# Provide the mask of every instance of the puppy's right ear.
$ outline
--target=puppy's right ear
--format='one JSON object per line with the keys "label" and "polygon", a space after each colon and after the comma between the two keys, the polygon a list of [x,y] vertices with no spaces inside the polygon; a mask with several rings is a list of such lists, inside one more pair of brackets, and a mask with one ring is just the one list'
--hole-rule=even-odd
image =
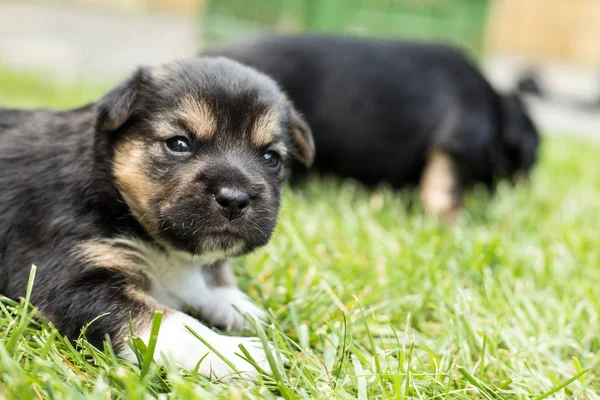
{"label": "puppy's right ear", "polygon": [[311,129],[305,120],[296,110],[292,108],[291,125],[292,137],[294,144],[294,152],[295,158],[299,161],[306,167],[310,167],[314,161],[315,155],[315,145]]}
{"label": "puppy's right ear", "polygon": [[107,132],[115,131],[125,123],[131,114],[144,74],[144,69],[140,68],[130,79],[109,91],[106,95],[101,98],[98,103],[98,113],[96,125],[98,131]]}

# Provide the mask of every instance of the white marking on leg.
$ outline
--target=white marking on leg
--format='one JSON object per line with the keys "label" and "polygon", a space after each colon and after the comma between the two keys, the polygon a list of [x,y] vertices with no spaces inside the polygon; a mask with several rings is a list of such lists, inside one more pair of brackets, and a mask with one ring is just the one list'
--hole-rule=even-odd
{"label": "white marking on leg", "polygon": [[267,313],[254,303],[251,300],[248,296],[237,288],[229,287],[216,287],[211,289],[209,296],[213,300],[203,305],[201,309],[202,316],[209,322],[226,330],[238,330],[251,329],[252,325],[248,323],[245,317],[247,315],[256,317],[261,320],[267,320]]}
{"label": "white marking on leg", "polygon": [[[156,362],[163,365],[166,358],[189,370],[193,370],[201,359],[203,359],[199,367],[199,373],[209,378],[226,379],[233,378],[237,375],[234,370],[208,347],[190,333],[186,327],[190,328],[210,344],[213,348],[227,359],[244,377],[253,378],[258,374],[254,367],[239,355],[243,354],[239,346],[243,345],[260,367],[270,375],[271,371],[265,353],[258,338],[244,337],[230,337],[218,334],[188,315],[180,312],[173,312],[166,315],[161,324],[154,356]],[[128,347],[119,354],[119,356],[137,364],[137,359],[131,349]],[[144,332],[135,333],[147,344],[150,336],[150,329]]]}
{"label": "white marking on leg", "polygon": [[206,268],[215,263],[217,259],[203,257],[194,257],[186,253],[175,251],[161,252],[139,241],[116,238],[113,242],[136,250],[139,256],[147,267],[146,272],[151,280],[150,295],[160,303],[176,310],[182,311],[188,307],[197,310],[208,324],[229,330],[244,330],[252,327],[244,318],[244,314],[249,314],[263,320],[266,319],[266,313],[251,301],[249,297],[235,287],[212,287],[206,279]]}
{"label": "white marking on leg", "polygon": [[457,194],[457,189],[458,181],[456,167],[453,160],[449,155],[442,151],[437,150],[432,152],[427,163],[420,185],[420,196],[426,211],[430,214],[439,216],[447,222],[452,222],[458,215],[460,209],[459,204],[460,200]]}

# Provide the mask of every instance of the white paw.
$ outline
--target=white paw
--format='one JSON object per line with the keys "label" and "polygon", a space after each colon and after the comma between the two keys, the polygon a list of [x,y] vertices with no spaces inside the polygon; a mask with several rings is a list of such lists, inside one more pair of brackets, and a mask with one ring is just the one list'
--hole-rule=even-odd
{"label": "white paw", "polygon": [[[243,346],[257,365],[268,374],[272,374],[264,350],[258,338],[238,337],[230,337],[218,334],[195,319],[181,312],[173,312],[165,316],[161,325],[155,350],[154,358],[157,363],[162,364],[168,359],[188,370],[194,370],[199,363],[199,373],[209,378],[216,379],[231,379],[241,376],[252,379],[258,377],[258,372],[252,364],[245,360],[245,356],[239,346]],[[136,364],[137,360],[131,348],[127,347],[118,355]],[[150,336],[150,330],[135,333],[147,344]],[[205,345],[202,341],[189,332],[188,327],[207,342],[210,346]]]}
{"label": "white paw", "polygon": [[221,336],[222,341],[218,344],[218,348],[213,345],[215,348],[229,363],[225,361],[214,353],[210,353],[201,363],[199,369],[199,373],[210,378],[229,380],[240,375],[245,378],[250,379],[255,379],[259,373],[252,364],[245,360],[245,356],[240,347],[240,345],[244,347],[257,365],[269,375],[272,373],[266,355],[265,351],[258,338],[238,337],[229,337]]}
{"label": "white paw", "polygon": [[211,297],[215,300],[210,303],[203,306],[201,312],[202,318],[212,325],[220,328],[224,330],[232,330],[236,331],[248,329],[252,329],[252,325],[246,320],[245,316],[255,317],[261,320],[267,320],[267,313],[250,300],[248,296],[236,288],[215,288],[211,290]]}

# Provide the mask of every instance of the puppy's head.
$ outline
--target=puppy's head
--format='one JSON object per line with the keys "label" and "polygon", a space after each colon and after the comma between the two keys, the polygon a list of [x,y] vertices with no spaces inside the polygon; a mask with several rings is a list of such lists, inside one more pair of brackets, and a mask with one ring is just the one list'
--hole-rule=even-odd
{"label": "puppy's head", "polygon": [[198,58],[154,68],[142,68],[129,80],[109,93],[99,101],[96,135],[107,141],[115,185],[131,212],[152,237],[164,245],[195,254],[215,253],[230,256],[240,255],[267,243],[274,228],[279,207],[281,192],[290,161],[295,158],[308,165],[314,158],[314,146],[310,130],[275,83],[263,74],[230,60],[222,58]]}
{"label": "puppy's head", "polygon": [[505,175],[514,183],[522,179],[527,179],[531,170],[537,159],[537,151],[539,146],[540,138],[537,129],[526,111],[525,105],[516,93],[501,97],[503,124],[500,139],[500,147],[498,157],[499,170]]}

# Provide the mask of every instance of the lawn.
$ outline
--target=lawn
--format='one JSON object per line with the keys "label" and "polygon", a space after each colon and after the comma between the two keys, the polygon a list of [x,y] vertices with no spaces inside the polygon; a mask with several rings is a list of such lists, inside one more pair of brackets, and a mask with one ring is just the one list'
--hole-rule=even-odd
{"label": "lawn", "polygon": [[[264,376],[257,382],[240,381],[229,384],[209,381],[190,371],[180,371],[174,365],[161,370],[152,365],[142,373],[139,368],[117,360],[108,347],[97,351],[81,339],[73,346],[44,322],[33,319],[28,308],[5,299],[0,304],[0,399],[56,399],[229,398],[233,399],[308,398],[370,399],[375,398],[479,398],[494,399],[563,398],[600,399],[600,189],[599,146],[553,136],[544,142],[540,162],[530,186],[512,190],[502,185],[494,199],[477,190],[467,195],[468,212],[456,226],[446,227],[426,218],[410,193],[395,193],[385,188],[370,192],[353,183],[330,179],[314,179],[300,191],[287,190],[277,233],[268,247],[237,262],[243,287],[272,314],[273,324],[264,327],[265,334],[291,362],[272,377]],[[15,73],[0,67],[0,105],[72,107],[99,97],[110,85],[73,83],[64,87],[31,73]]]}

